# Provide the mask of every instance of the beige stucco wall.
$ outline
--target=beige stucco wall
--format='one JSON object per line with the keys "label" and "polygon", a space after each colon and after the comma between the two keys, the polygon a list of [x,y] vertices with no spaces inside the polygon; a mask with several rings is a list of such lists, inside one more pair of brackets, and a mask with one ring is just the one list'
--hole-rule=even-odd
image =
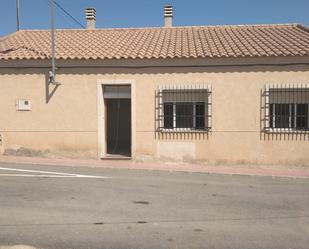
{"label": "beige stucco wall", "polygon": [[[260,92],[265,84],[288,83],[309,83],[309,65],[279,66],[234,66],[191,67],[107,68],[59,68],[57,79],[61,84],[50,97],[47,97],[46,75],[48,68],[18,69],[0,68],[0,132],[4,138],[4,148],[24,147],[39,150],[49,149],[53,153],[66,156],[95,157],[99,154],[98,137],[98,131],[103,127],[98,127],[98,110],[97,87],[98,81],[131,81],[134,86],[134,109],[134,125],[132,137],[135,143],[133,155],[135,159],[160,160],[196,160],[214,164],[219,163],[241,163],[274,164],[280,163],[301,165],[309,163],[309,144],[308,135],[278,135],[262,136],[260,130]],[[212,129],[209,134],[191,135],[161,135],[155,133],[155,90],[162,85],[189,85],[207,84],[212,86]],[[32,106],[31,111],[16,111],[15,104],[16,99],[29,99]],[[161,66],[168,62],[160,61]],[[53,86],[49,86],[49,91],[52,92]],[[308,63],[309,59],[301,61]],[[70,65],[64,61],[63,65]]]}

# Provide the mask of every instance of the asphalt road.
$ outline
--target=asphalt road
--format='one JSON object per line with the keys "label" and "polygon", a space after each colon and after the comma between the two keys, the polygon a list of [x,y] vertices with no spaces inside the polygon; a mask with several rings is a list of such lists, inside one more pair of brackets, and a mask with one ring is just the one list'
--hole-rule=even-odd
{"label": "asphalt road", "polygon": [[[106,249],[151,248],[155,249],[170,248],[198,249],[202,248],[277,249],[296,249],[309,248],[309,180],[303,179],[261,177],[214,175],[194,173],[110,169],[0,164],[0,248],[9,248],[14,245],[26,245],[38,248],[77,249],[95,248]],[[7,168],[30,170],[51,171],[49,172],[25,171],[13,171]],[[56,174],[50,172],[61,172]]]}

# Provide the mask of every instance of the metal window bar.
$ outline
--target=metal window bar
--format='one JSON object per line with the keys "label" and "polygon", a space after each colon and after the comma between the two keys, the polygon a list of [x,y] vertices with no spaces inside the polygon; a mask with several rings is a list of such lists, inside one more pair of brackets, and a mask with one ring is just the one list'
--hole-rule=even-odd
{"label": "metal window bar", "polygon": [[212,103],[211,94],[211,89],[209,86],[201,85],[197,86],[188,85],[184,86],[160,86],[156,92],[156,130],[162,132],[208,132],[211,128],[211,118],[212,114],[211,107]]}
{"label": "metal window bar", "polygon": [[261,101],[262,105],[262,122],[264,126],[262,131],[271,132],[309,132],[309,84],[274,84],[265,86],[261,96],[264,99]]}

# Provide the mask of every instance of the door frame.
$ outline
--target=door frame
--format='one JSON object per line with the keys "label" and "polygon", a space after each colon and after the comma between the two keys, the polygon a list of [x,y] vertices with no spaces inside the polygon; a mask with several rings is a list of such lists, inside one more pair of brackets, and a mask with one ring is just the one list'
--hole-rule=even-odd
{"label": "door frame", "polygon": [[103,85],[127,85],[131,87],[131,158],[135,158],[136,144],[136,131],[135,133],[136,125],[135,127],[136,121],[136,111],[135,104],[136,106],[135,90],[136,92],[135,85],[135,80],[124,80],[118,79],[120,80],[110,79],[97,79],[97,106],[98,128],[98,147],[97,152],[98,159],[107,158],[107,144],[106,133],[107,129],[106,124],[106,115],[105,110],[106,108],[104,99],[103,94],[104,89]]}

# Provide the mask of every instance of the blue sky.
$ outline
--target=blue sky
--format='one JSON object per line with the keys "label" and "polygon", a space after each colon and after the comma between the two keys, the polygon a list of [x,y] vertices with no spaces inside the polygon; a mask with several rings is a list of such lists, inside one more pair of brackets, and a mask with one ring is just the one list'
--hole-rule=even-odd
{"label": "blue sky", "polygon": [[[285,23],[301,23],[309,25],[309,0],[169,0],[79,0],[55,0],[61,5],[83,24],[85,24],[84,13],[84,7],[95,7],[97,11],[97,27],[124,27],[161,26],[163,22],[163,6],[171,3],[174,7],[174,24],[178,26],[187,25],[210,25],[233,24]],[[21,4],[21,25],[22,29],[45,29],[50,27],[49,4],[49,0],[20,0]],[[0,17],[0,36],[14,32],[16,29],[16,19],[15,0],[1,0]],[[78,28],[78,25],[57,10],[56,21],[57,28]]]}

